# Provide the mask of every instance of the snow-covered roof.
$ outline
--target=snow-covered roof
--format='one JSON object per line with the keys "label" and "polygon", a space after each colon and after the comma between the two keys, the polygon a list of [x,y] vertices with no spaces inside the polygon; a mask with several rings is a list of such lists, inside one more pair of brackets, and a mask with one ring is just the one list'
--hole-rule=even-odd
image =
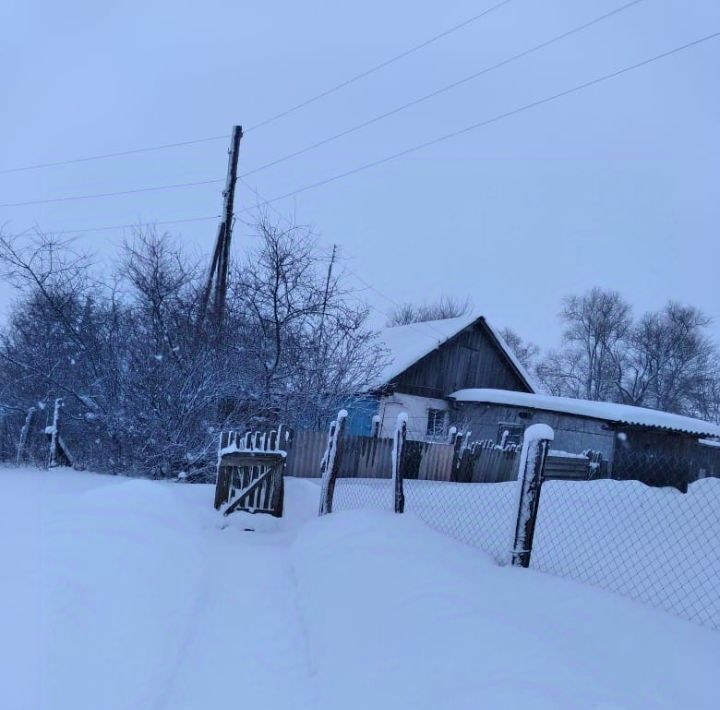
{"label": "snow-covered roof", "polygon": [[720,437],[720,426],[702,420],[661,411],[616,403],[592,401],[580,399],[493,389],[465,389],[453,393],[450,397],[459,402],[489,403],[564,413],[593,418],[621,424],[643,426],[704,436]]}
{"label": "snow-covered roof", "polygon": [[378,379],[376,386],[387,384],[429,353],[438,348],[451,338],[467,327],[480,320],[486,325],[490,333],[522,379],[524,379],[529,388],[535,391],[536,388],[529,374],[497,331],[481,316],[476,313],[455,318],[388,327],[380,331],[378,342],[388,350],[389,361]]}

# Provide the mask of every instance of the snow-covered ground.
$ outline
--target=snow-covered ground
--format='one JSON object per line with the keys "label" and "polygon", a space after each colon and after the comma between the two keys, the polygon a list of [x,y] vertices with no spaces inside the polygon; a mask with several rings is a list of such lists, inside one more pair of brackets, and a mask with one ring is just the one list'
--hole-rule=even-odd
{"label": "snow-covered ground", "polygon": [[716,708],[715,674],[720,654],[720,635],[606,592],[538,572],[495,566],[484,554],[429,529],[414,516],[370,511],[344,512],[316,519],[319,489],[315,482],[288,479],[285,519],[239,514],[225,519],[212,509],[212,488],[109,477],[71,471],[0,470],[0,705],[11,710],[144,710],[243,707],[272,710],[284,708],[430,710],[445,708]]}
{"label": "snow-covered ground", "polygon": [[[685,494],[671,487],[653,488],[636,481],[597,480],[588,482],[548,481],[543,484],[530,566],[542,571],[579,580],[620,593],[720,631],[720,483],[720,478],[707,478],[691,484]],[[404,480],[405,512],[418,516],[431,527],[485,551],[500,564],[509,564],[517,519],[517,486],[516,482],[468,484],[433,481]],[[335,491],[333,511],[370,508],[393,510],[393,483],[387,479],[338,479]]]}

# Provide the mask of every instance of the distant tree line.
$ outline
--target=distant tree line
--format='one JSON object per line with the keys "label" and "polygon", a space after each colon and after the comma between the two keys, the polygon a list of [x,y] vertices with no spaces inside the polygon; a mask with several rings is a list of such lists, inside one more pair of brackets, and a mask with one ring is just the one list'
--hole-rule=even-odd
{"label": "distant tree line", "polygon": [[662,309],[634,317],[631,306],[618,292],[594,288],[582,295],[569,296],[563,300],[560,318],[564,327],[561,346],[541,355],[537,346],[525,342],[512,332],[506,334],[516,353],[533,372],[541,384],[552,394],[594,400],[610,401],[658,409],[714,421],[720,420],[720,351],[706,331],[712,320],[696,307],[670,301]]}
{"label": "distant tree line", "polygon": [[331,272],[310,230],[302,227],[283,229],[262,218],[255,227],[257,245],[232,267],[225,319],[220,330],[214,317],[198,318],[207,274],[184,253],[177,240],[152,230],[138,231],[106,274],[68,243],[42,233],[29,237],[0,236],[0,265],[19,293],[0,339],[0,414],[17,431],[29,415],[35,416],[35,428],[49,421],[55,399],[61,397],[63,430],[79,459],[96,468],[164,477],[213,465],[219,429],[276,426],[319,425],[376,377],[386,358],[368,324],[368,311],[345,286],[341,271]]}

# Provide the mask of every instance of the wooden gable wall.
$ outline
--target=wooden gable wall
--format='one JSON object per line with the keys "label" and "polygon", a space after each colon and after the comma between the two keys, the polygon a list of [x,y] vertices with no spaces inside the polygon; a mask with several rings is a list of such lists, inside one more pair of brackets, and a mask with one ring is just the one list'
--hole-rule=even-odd
{"label": "wooden gable wall", "polygon": [[421,396],[442,398],[460,389],[471,388],[492,388],[528,392],[528,388],[489,333],[481,320],[464,329],[437,349],[430,353],[392,380],[391,385],[395,391]]}

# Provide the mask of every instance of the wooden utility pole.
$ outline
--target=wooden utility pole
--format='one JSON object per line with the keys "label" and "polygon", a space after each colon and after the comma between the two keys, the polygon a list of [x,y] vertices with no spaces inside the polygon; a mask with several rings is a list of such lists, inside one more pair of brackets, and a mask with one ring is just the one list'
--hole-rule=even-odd
{"label": "wooden utility pole", "polygon": [[229,257],[234,217],[234,201],[240,141],[243,135],[241,126],[233,126],[229,154],[227,178],[225,188],[223,192],[223,213],[219,228],[211,265],[202,298],[198,322],[198,331],[203,327],[209,303],[212,295],[212,315],[217,332],[221,331],[225,312],[229,265]]}
{"label": "wooden utility pole", "polygon": [[321,344],[324,331],[324,322],[326,313],[333,268],[336,257],[337,245],[333,243],[333,248],[328,270],[324,294],[321,316],[320,331],[320,338]]}

